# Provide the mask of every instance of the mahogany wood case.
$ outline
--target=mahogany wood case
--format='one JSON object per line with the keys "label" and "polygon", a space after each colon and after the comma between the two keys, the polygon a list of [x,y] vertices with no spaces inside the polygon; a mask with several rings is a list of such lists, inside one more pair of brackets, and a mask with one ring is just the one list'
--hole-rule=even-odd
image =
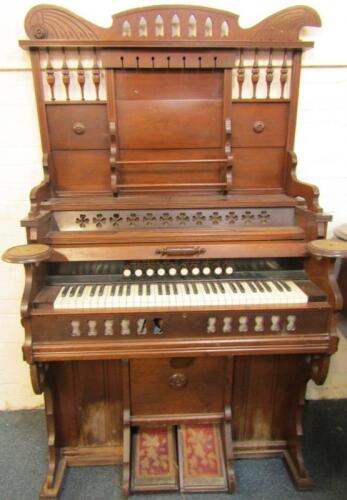
{"label": "mahogany wood case", "polygon": [[[299,39],[300,31],[307,26],[320,27],[320,16],[309,7],[297,6],[283,10],[247,29],[241,29],[236,14],[195,6],[155,6],[114,14],[110,28],[101,28],[60,7],[41,5],[30,10],[24,23],[28,38],[19,44],[30,52],[42,142],[44,179],[30,194],[31,210],[22,223],[27,232],[28,246],[7,250],[3,259],[24,264],[26,276],[21,312],[25,333],[24,358],[29,364],[34,392],[44,394],[48,434],[48,470],[40,498],[57,498],[66,466],[123,464],[123,494],[147,490],[206,491],[235,488],[233,458],[283,456],[297,488],[304,489],[313,486],[302,456],[302,416],[306,384],[311,379],[321,385],[327,375],[330,357],[336,350],[335,318],[342,301],[333,271],[335,254],[328,248],[321,254],[311,240],[324,239],[329,218],[318,205],[318,189],[296,179],[296,157],[293,151],[302,52],[314,44]],[[218,478],[202,474],[197,482],[189,476],[185,437],[198,423],[209,438],[215,434],[220,464]],[[166,427],[168,444],[176,463],[174,476],[142,478],[139,450],[144,434]]]}

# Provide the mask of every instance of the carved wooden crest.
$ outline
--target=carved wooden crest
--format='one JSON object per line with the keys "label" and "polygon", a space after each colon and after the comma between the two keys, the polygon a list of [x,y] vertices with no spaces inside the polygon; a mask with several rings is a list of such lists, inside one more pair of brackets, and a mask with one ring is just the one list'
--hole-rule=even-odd
{"label": "carved wooden crest", "polygon": [[285,43],[300,47],[311,45],[307,42],[302,42],[299,37],[301,29],[306,26],[320,27],[321,23],[319,16],[313,9],[305,6],[297,6],[285,9],[268,17],[249,29],[242,29],[238,22],[239,16],[225,11],[193,6],[154,6],[130,10],[112,16],[112,25],[108,28],[102,28],[61,7],[46,5],[40,5],[31,9],[26,17],[25,28],[30,40],[57,40],[95,42],[118,42],[124,44],[134,41],[145,44],[151,43],[168,45],[184,42],[191,44],[195,42],[204,43],[208,45],[219,43],[228,45],[236,42],[275,46]]}

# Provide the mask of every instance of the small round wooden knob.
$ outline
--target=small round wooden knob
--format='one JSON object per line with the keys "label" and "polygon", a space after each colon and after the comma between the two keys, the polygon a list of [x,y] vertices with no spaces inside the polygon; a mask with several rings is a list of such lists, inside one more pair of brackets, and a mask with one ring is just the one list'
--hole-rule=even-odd
{"label": "small round wooden knob", "polygon": [[52,248],[46,245],[42,244],[29,244],[27,245],[23,245],[12,247],[5,251],[2,258],[5,262],[12,263],[26,264],[39,262],[43,261],[48,260],[52,253]]}
{"label": "small round wooden knob", "polygon": [[78,135],[80,135],[84,134],[85,130],[86,130],[85,125],[81,122],[75,122],[72,127],[74,132]]}
{"label": "small round wooden knob", "polygon": [[256,121],[255,123],[254,121],[253,128],[254,132],[259,133],[263,132],[265,126],[264,122],[260,121]]}
{"label": "small round wooden knob", "polygon": [[176,373],[172,375],[171,375],[168,382],[169,386],[176,389],[182,388],[186,386],[188,381],[187,382],[187,378],[184,374],[180,373]]}

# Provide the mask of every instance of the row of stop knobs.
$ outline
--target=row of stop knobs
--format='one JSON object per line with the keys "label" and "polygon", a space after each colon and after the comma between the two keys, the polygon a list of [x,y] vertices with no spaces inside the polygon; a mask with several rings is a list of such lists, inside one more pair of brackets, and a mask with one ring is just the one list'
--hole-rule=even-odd
{"label": "row of stop knobs", "polygon": [[177,275],[181,275],[183,277],[190,275],[197,276],[201,275],[205,276],[214,275],[219,276],[223,274],[227,275],[231,275],[233,272],[233,268],[230,266],[225,267],[224,269],[220,266],[215,267],[205,266],[201,268],[196,266],[191,268],[184,266],[178,269],[175,267],[163,268],[165,267],[160,267],[156,269],[150,267],[144,270],[140,268],[133,269],[129,268],[124,268],[123,272],[123,276],[128,278],[132,276],[139,277],[145,276],[152,277],[156,275],[162,277],[166,275],[173,277]]}

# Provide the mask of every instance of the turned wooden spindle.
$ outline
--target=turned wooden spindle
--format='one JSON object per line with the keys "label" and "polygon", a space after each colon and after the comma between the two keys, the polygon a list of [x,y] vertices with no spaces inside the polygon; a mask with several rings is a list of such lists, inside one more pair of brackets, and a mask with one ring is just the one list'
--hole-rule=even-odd
{"label": "turned wooden spindle", "polygon": [[97,62],[97,55],[95,47],[94,49],[94,55],[92,73],[92,77],[95,89],[96,95],[96,100],[99,101],[100,99],[99,93],[100,89],[101,74],[100,69]]}
{"label": "turned wooden spindle", "polygon": [[81,94],[81,100],[84,101],[85,99],[84,93],[85,79],[85,71],[82,64],[80,48],[78,48],[78,58],[77,77],[80,88]]}
{"label": "turned wooden spindle", "polygon": [[245,78],[245,72],[243,60],[243,49],[241,49],[240,52],[239,64],[237,70],[237,79],[239,91],[239,95],[238,98],[241,99],[242,99],[242,91],[243,85]]}
{"label": "turned wooden spindle", "polygon": [[69,101],[70,99],[69,93],[70,79],[69,69],[67,65],[66,55],[65,48],[62,49],[63,53],[62,72],[62,79],[65,89],[66,96],[66,100]]}
{"label": "turned wooden spindle", "polygon": [[268,100],[270,97],[271,85],[273,81],[273,76],[274,72],[273,68],[272,59],[273,52],[271,48],[269,52],[269,56],[268,63],[266,69],[266,78],[267,92],[266,96]]}
{"label": "turned wooden spindle", "polygon": [[253,89],[253,94],[251,98],[256,99],[257,86],[259,81],[259,73],[258,54],[258,49],[255,49],[255,53],[254,57],[253,66],[251,72],[251,77]]}
{"label": "turned wooden spindle", "polygon": [[54,91],[55,81],[55,76],[54,69],[51,62],[49,48],[47,48],[47,57],[46,72],[47,82],[49,86],[50,90],[51,97],[51,101],[55,101],[55,95]]}
{"label": "turned wooden spindle", "polygon": [[287,82],[288,76],[287,55],[287,49],[285,49],[284,52],[282,64],[280,72],[281,96],[280,94],[281,99],[285,98],[284,97],[284,94],[285,86]]}

